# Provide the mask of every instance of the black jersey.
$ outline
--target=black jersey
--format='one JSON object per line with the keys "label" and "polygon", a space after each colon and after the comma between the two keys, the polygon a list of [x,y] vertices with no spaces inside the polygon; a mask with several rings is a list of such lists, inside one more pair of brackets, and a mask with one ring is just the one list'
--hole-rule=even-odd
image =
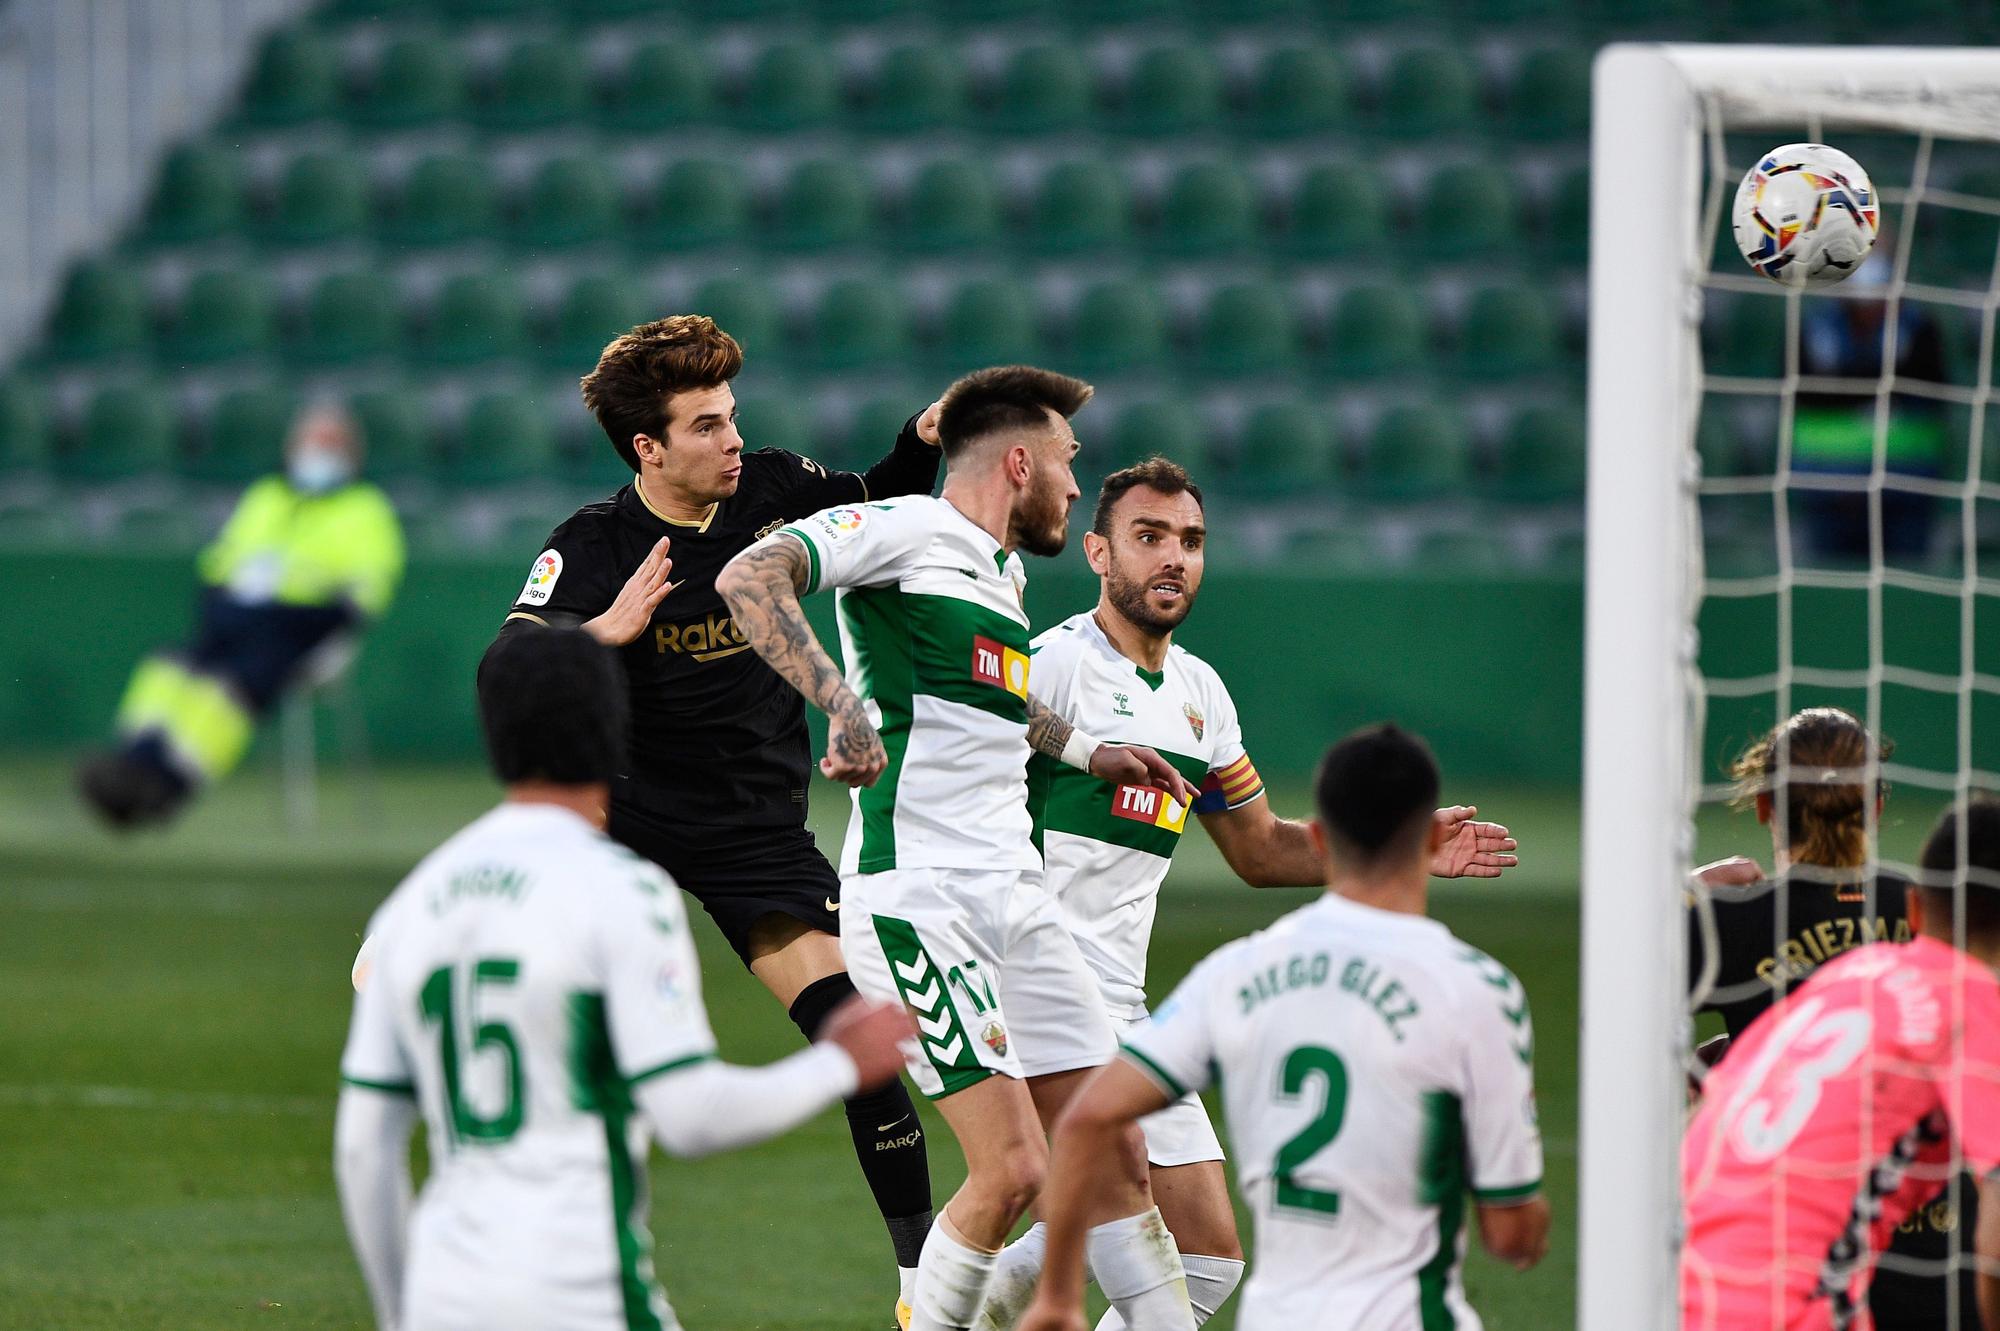
{"label": "black jersey", "polygon": [[730,559],[776,527],[827,507],[893,495],[929,492],[936,480],[941,453],[916,436],[913,417],[891,452],[864,474],[828,471],[810,459],[775,448],[743,452],[739,488],[694,523],[663,517],[630,484],[605,501],[587,505],[555,529],[535,563],[505,627],[518,630],[521,621],[574,626],[605,611],[662,535],[669,537],[674,588],[660,603],[647,630],[620,651],[630,696],[627,773],[618,794],[674,822],[715,826],[789,826],[803,823],[811,757],[803,698],[753,651],[715,589],[715,577]]}

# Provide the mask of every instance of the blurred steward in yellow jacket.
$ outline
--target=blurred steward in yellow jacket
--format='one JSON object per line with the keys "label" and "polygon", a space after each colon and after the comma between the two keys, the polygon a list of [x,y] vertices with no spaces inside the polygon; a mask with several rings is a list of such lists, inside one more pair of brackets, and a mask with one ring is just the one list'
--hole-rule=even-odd
{"label": "blurred steward in yellow jacket", "polygon": [[382,490],[358,477],[364,444],[353,418],[339,405],[311,405],[295,420],[286,444],[284,472],[259,479],[248,488],[217,539],[198,556],[202,587],[193,639],[182,651],[151,654],[135,670],[117,715],[117,746],[84,762],[78,780],[84,799],[113,825],[130,827],[173,817],[197,791],[235,767],[250,743],[255,724],[272,709],[288,687],[336,673],[355,648],[361,630],[388,607],[404,569],[404,542],[396,514]]}

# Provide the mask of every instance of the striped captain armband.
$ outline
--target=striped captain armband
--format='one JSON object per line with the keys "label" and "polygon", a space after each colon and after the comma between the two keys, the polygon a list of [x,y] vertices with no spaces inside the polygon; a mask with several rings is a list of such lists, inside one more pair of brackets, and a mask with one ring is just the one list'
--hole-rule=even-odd
{"label": "striped captain armband", "polygon": [[1193,805],[1193,811],[1198,815],[1222,812],[1237,809],[1249,803],[1264,793],[1264,784],[1246,752],[1226,767],[1209,772]]}

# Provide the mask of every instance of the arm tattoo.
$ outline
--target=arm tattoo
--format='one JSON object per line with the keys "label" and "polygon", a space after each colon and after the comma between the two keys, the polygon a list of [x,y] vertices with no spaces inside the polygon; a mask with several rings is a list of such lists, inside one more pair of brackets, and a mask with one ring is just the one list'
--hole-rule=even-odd
{"label": "arm tattoo", "polygon": [[744,636],[771,668],[829,716],[865,720],[860,700],[846,684],[837,666],[817,639],[800,606],[799,595],[810,574],[807,553],[797,539],[771,541],[738,554],[717,577],[716,585]]}
{"label": "arm tattoo", "polygon": [[1052,711],[1031,694],[1027,696],[1028,736],[1031,747],[1036,751],[1047,756],[1060,759],[1075,727],[1064,718]]}

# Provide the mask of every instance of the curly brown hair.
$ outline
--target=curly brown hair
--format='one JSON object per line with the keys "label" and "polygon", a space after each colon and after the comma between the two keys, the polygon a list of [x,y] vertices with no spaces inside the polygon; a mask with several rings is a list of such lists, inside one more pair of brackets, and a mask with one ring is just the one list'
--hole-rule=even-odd
{"label": "curly brown hair", "polygon": [[[1857,717],[1838,707],[1815,707],[1802,710],[1771,729],[1745,749],[1729,769],[1737,787],[1735,807],[1753,807],[1757,796],[1770,793],[1785,818],[1786,846],[1793,861],[1835,868],[1856,867],[1868,859],[1866,783],[1855,776],[1872,761],[1885,761],[1894,749],[1887,739],[1876,741]],[[1886,795],[1887,785],[1877,779],[1876,796]]]}
{"label": "curly brown hair", "polygon": [[637,473],[641,467],[631,439],[641,433],[664,442],[670,421],[667,407],[674,394],[719,386],[733,379],[741,370],[744,357],[740,345],[707,316],[684,313],[639,325],[608,343],[593,370],[580,379],[581,396],[625,464]]}

